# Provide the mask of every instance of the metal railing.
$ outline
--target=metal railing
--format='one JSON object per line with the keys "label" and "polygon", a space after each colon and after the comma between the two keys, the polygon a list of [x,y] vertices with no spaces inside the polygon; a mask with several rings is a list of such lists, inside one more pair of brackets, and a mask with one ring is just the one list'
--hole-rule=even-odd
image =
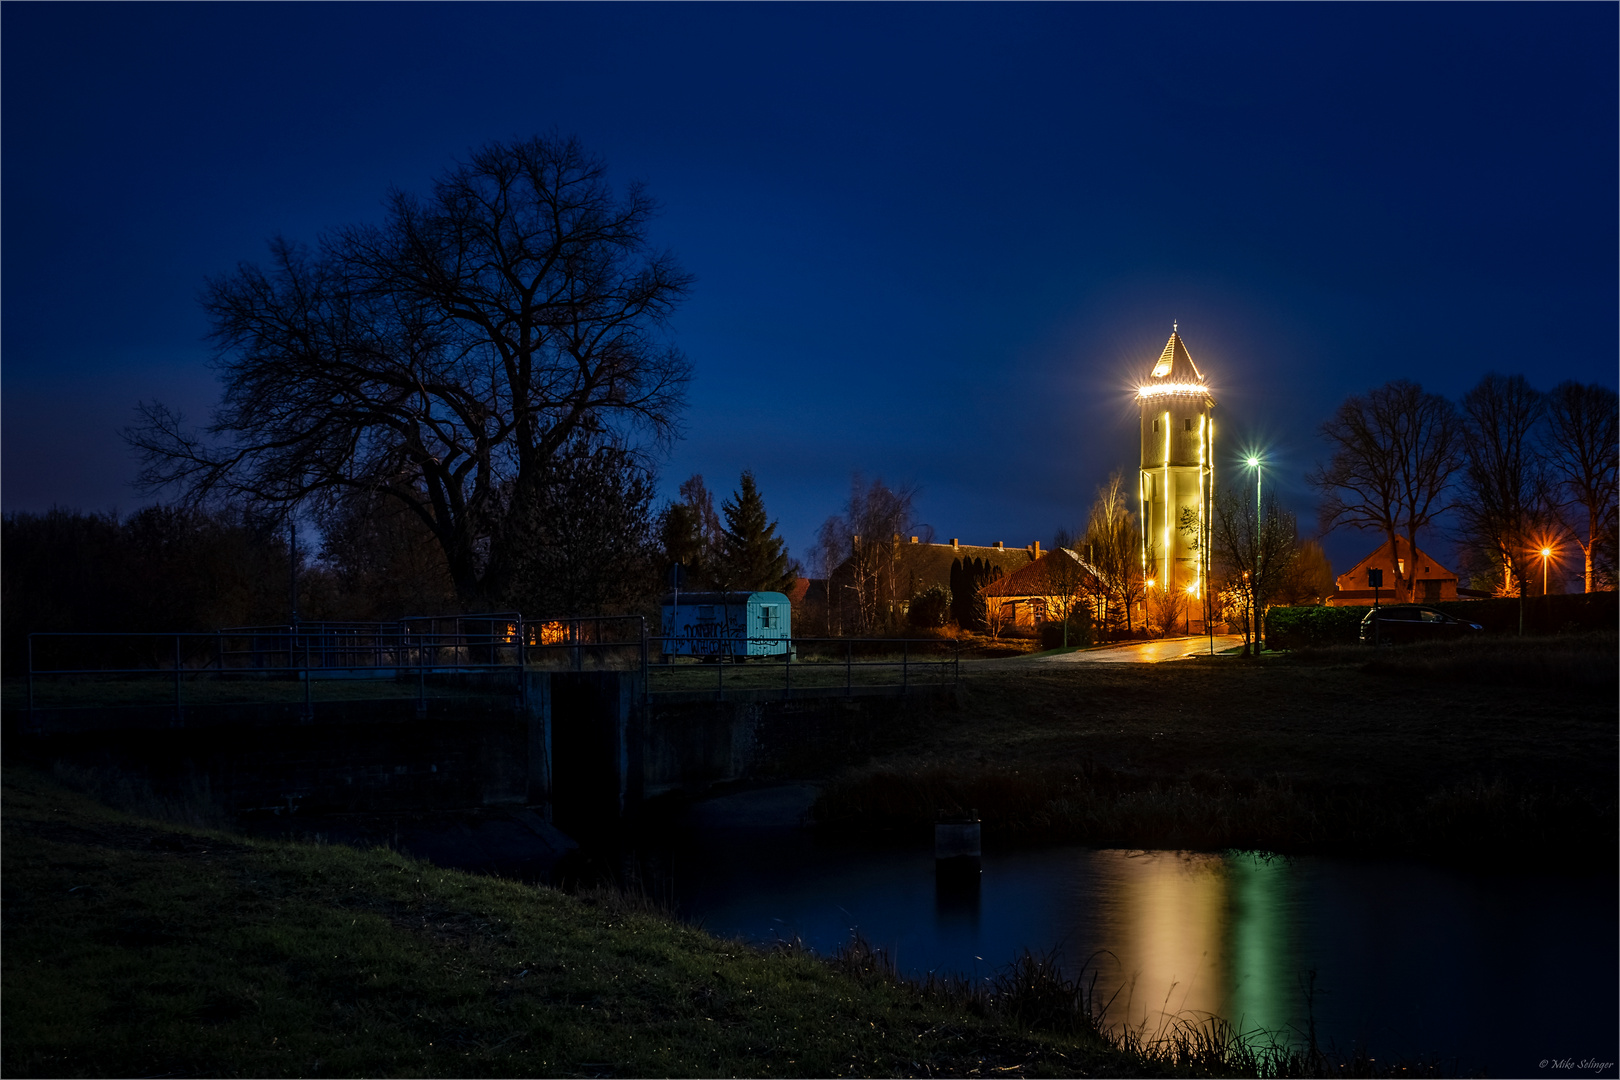
{"label": "metal railing", "polygon": [[659,658],[648,663],[646,689],[649,701],[661,695],[713,692],[715,700],[724,700],[728,689],[753,693],[780,691],[783,697],[852,695],[883,689],[905,693],[913,688],[959,684],[961,674],[960,643],[950,638],[832,638],[735,637],[718,642],[704,642],[695,650],[689,638],[655,634],[648,641],[658,646]]}
{"label": "metal railing", "polygon": [[316,701],[415,699],[417,715],[426,715],[430,698],[511,693],[522,706],[528,699],[527,671],[640,671],[643,700],[697,695],[723,701],[729,693],[787,697],[845,695],[959,683],[960,645],[949,639],[731,637],[694,648],[691,638],[650,634],[641,615],[529,620],[514,612],[484,615],[410,618],[391,623],[332,622],[226,628],[208,633],[37,633],[28,635],[26,706],[31,725],[40,708],[169,708],[171,724],[183,726],[188,709],[207,707],[272,704],[298,707],[300,721],[311,722]]}

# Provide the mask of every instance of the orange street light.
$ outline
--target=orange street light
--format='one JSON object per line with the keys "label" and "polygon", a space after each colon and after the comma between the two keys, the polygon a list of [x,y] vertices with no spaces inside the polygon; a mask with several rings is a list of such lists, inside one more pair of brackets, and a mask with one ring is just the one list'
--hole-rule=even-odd
{"label": "orange street light", "polygon": [[1553,550],[1549,547],[1543,547],[1540,552],[1543,562],[1543,596],[1547,596],[1548,586],[1548,562]]}

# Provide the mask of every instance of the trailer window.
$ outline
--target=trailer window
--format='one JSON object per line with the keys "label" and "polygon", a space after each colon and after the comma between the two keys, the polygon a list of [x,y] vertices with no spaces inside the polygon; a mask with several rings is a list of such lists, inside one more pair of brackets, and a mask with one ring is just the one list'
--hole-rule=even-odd
{"label": "trailer window", "polygon": [[772,628],[776,626],[776,605],[762,605],[760,609],[761,613],[761,627],[767,629]]}

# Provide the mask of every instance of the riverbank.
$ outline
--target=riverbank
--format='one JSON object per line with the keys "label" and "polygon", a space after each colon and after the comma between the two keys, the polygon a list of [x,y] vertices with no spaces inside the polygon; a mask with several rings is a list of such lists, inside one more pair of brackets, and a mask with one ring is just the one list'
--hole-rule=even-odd
{"label": "riverbank", "polygon": [[1288,853],[1356,853],[1429,858],[1615,859],[1617,727],[1615,634],[1388,650],[1274,654],[1250,661],[1216,656],[1149,665],[986,665],[966,677],[960,709],[940,711],[907,742],[831,778],[811,814],[821,828],[845,834],[922,836],[941,811],[979,810],[988,843],[1056,843],[1211,850],[1246,848]]}
{"label": "riverbank", "polygon": [[614,892],[579,894],[441,869],[382,849],[268,841],[118,812],[36,774],[12,768],[4,776],[3,1066],[7,1075],[588,1075],[1194,1075],[1316,1072],[1329,1066],[1307,1055],[1270,1054],[1216,1020],[1189,1024],[1150,1046],[1138,1035],[1101,1036],[1084,988],[1033,956],[987,982],[899,980],[885,958],[858,943],[825,960],[793,947],[770,951],[716,938]]}

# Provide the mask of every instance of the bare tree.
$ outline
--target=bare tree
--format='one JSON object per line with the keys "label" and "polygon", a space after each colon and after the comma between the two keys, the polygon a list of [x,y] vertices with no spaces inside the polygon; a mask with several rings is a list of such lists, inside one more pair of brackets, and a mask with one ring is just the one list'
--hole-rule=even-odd
{"label": "bare tree", "polygon": [[1567,527],[1584,555],[1584,592],[1593,592],[1595,574],[1602,566],[1596,555],[1615,528],[1617,464],[1617,410],[1617,394],[1613,389],[1597,384],[1585,385],[1571,381],[1558,384],[1546,397],[1546,456],[1561,506],[1572,519]]}
{"label": "bare tree", "polygon": [[1094,568],[1108,601],[1116,601],[1123,607],[1127,635],[1131,630],[1131,609],[1134,602],[1144,596],[1145,587],[1142,570],[1142,537],[1129,506],[1123,473],[1115,469],[1106,484],[1100,487],[1089,515],[1086,543],[1091,557],[1087,560]]}
{"label": "bare tree", "polygon": [[1313,539],[1306,539],[1299,542],[1287,572],[1279,585],[1276,597],[1278,602],[1290,605],[1320,605],[1334,590],[1334,579],[1329,561],[1319,542]]}
{"label": "bare tree", "polygon": [[698,590],[717,587],[723,531],[710,494],[701,474],[695,474],[678,486],[681,500],[666,508],[660,522],[659,531],[666,561],[670,565],[678,564],[683,567],[684,588]]}
{"label": "bare tree", "polygon": [[[1331,458],[1310,473],[1306,480],[1321,491],[1320,520],[1323,533],[1342,526],[1381,531],[1395,549],[1397,536],[1404,535],[1412,550],[1417,550],[1417,536],[1448,509],[1446,494],[1461,453],[1461,424],[1455,407],[1442,396],[1424,392],[1417,383],[1397,379],[1365,394],[1350,396],[1318,430],[1331,447]],[[1410,597],[1418,563],[1413,559],[1401,587]]]}
{"label": "bare tree", "polygon": [[1061,621],[1063,628],[1062,645],[1068,647],[1071,616],[1083,592],[1090,573],[1074,548],[1076,542],[1069,530],[1060,528],[1055,535],[1052,552],[1045,558],[1045,587],[1047,595],[1055,602],[1057,614],[1048,613],[1049,617],[1054,617]]}
{"label": "bare tree", "polygon": [[675,433],[690,365],[665,337],[666,320],[692,282],[670,255],[649,251],[645,231],[657,207],[637,184],[618,195],[606,180],[604,166],[572,140],[533,138],[486,146],[442,175],[427,198],[394,192],[383,225],[348,227],[323,238],[313,252],[277,238],[268,269],[249,264],[207,283],[202,300],[210,319],[225,396],[206,432],[195,433],[161,403],[140,405],[140,422],[125,435],[145,457],[139,484],[147,491],[178,485],[193,501],[224,493],[283,507],[316,493],[347,489],[384,493],[415,512],[440,545],[460,596],[481,603],[502,563],[522,559],[501,533],[510,510],[541,501],[552,459],[578,436],[645,434],[658,441]]}
{"label": "bare tree", "polygon": [[847,568],[847,581],[829,580],[829,589],[850,589],[854,593],[859,628],[865,632],[889,626],[893,620],[898,599],[896,566],[899,556],[897,537],[908,529],[914,514],[915,488],[907,486],[892,490],[879,477],[867,482],[858,472],[852,477],[851,492],[843,514],[830,517],[822,526],[817,540],[825,550],[839,552],[841,568]]}
{"label": "bare tree", "polygon": [[1475,550],[1486,555],[1501,571],[1504,591],[1517,593],[1521,601],[1520,633],[1523,629],[1524,566],[1533,533],[1548,522],[1547,476],[1534,439],[1545,408],[1543,397],[1521,375],[1505,376],[1493,372],[1486,375],[1461,401],[1467,432],[1464,472],[1466,497],[1459,501],[1457,514],[1462,536]]}
{"label": "bare tree", "polygon": [[1297,526],[1293,514],[1282,510],[1270,496],[1257,517],[1257,507],[1245,496],[1226,489],[1218,493],[1213,502],[1210,538],[1213,560],[1229,582],[1229,588],[1237,593],[1245,626],[1244,656],[1251,655],[1251,634],[1255,653],[1260,649],[1259,619],[1287,576],[1296,552]]}

